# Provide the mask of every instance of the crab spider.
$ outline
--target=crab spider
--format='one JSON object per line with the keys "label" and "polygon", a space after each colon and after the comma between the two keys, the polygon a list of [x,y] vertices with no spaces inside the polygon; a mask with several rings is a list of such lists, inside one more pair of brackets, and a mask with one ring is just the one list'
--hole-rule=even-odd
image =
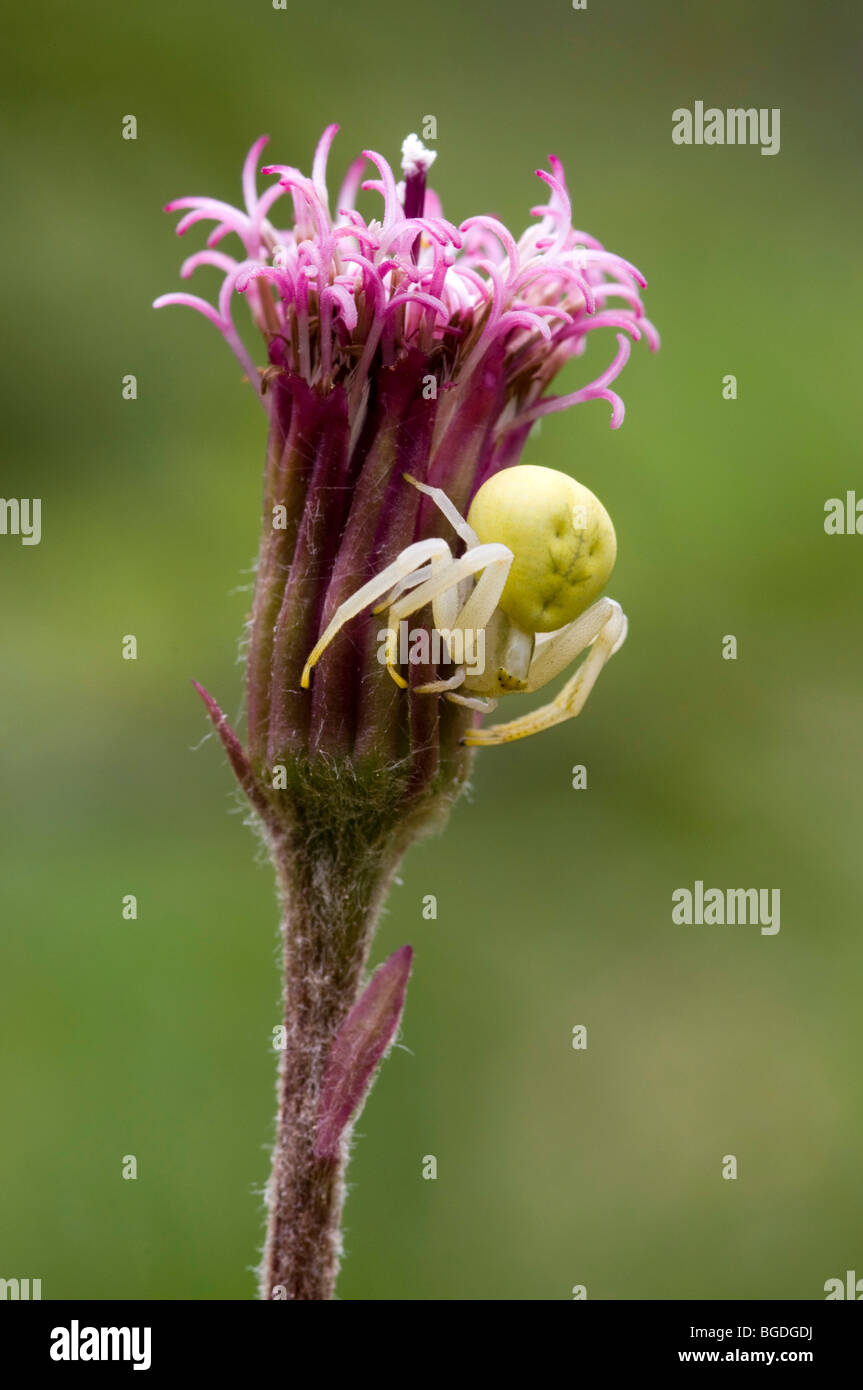
{"label": "crab spider", "polygon": [[434,538],[414,543],[340,606],[309,656],[300,683],[308,689],[313,666],[346,622],[373,604],[375,613],[387,609],[386,665],[394,682],[408,686],[396,667],[398,623],[431,604],[435,627],[443,636],[447,649],[465,653],[465,634],[483,635],[485,659],[481,672],[460,663],[452,676],[415,687],[417,693],[439,694],[456,703],[489,713],[503,694],[540,690],[589,648],[584,660],[551,703],[510,722],[466,731],[463,742],[472,745],[494,745],[529,736],[578,715],[604,665],[626,639],[627,621],[618,603],[600,594],[616,560],[616,534],[605,508],[589,490],[565,474],[540,466],[516,465],[493,476],[482,484],[464,519],[444,492],[405,475],[405,480],[431,498],[464,543],[464,553],[455,557],[446,541]]}

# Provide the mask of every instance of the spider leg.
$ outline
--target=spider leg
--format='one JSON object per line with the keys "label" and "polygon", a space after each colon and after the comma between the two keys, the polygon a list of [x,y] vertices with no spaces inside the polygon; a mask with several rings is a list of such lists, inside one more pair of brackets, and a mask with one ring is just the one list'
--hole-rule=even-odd
{"label": "spider leg", "polygon": [[[513,553],[508,547],[498,543],[490,543],[478,546],[466,553],[458,563],[470,560],[474,563],[468,573],[473,573],[477,568],[482,571],[471,593],[455,618],[454,627],[460,631],[471,630],[478,631],[486,628],[498,606],[514,558]],[[477,557],[486,554],[490,557],[482,566],[477,563]]]}
{"label": "spider leg", "polygon": [[538,690],[553,679],[576,659],[597,637],[619,606],[611,598],[603,597],[567,626],[552,633],[538,635],[533,657],[528,674],[528,691]]}
{"label": "spider leg", "polygon": [[485,713],[492,712],[496,707],[498,702],[495,698],[477,697],[467,697],[450,693],[445,697],[452,702]]}
{"label": "spider leg", "polygon": [[[512,551],[497,542],[476,546],[458,559],[443,564],[436,575],[396,601],[390,608],[387,621],[392,639],[391,653],[395,650],[395,637],[399,621],[432,602],[436,629],[448,638],[455,633],[463,633],[466,628],[483,629],[496,607],[512,562]],[[482,571],[469,599],[459,614],[452,590],[458,592],[459,583]],[[393,679],[404,688],[407,684],[395,670],[393,661],[387,660],[387,667]]]}
{"label": "spider leg", "polygon": [[602,668],[611,655],[619,648],[626,636],[627,620],[619,606],[614,602],[613,609],[595,639],[588,657],[553,700],[539,709],[521,718],[485,729],[471,729],[464,734],[463,742],[472,746],[488,746],[509,742],[532,735],[577,716],[580,712]]}
{"label": "spider leg", "polygon": [[328,645],[344,625],[380,597],[388,593],[397,582],[410,576],[416,569],[429,562],[451,557],[449,546],[444,540],[436,538],[411,544],[388,566],[365,584],[339,606],[330,622],[308,657],[301,679],[301,687],[305,689],[309,687],[311,671]]}
{"label": "spider leg", "polygon": [[483,571],[470,598],[456,618],[461,627],[466,613],[474,621],[479,618],[478,626],[485,626],[495,608],[513,558],[510,549],[498,543],[489,543],[475,548],[461,557],[443,565],[434,576],[391,605],[390,616],[397,621],[419,610],[433,600],[459,584],[465,578]]}
{"label": "spider leg", "polygon": [[412,587],[430,577],[432,573],[432,566],[429,564],[417,569],[411,574],[399,581],[385,598],[372,609],[373,614],[377,615],[386,609],[403,593]]}
{"label": "spider leg", "polygon": [[456,673],[451,678],[438,680],[414,687],[414,693],[442,693],[454,690],[464,682],[466,676],[465,667],[459,667]]}
{"label": "spider leg", "polygon": [[[410,593],[401,594],[390,604],[387,619],[386,664],[388,672],[395,683],[405,690],[409,684],[396,669],[399,625],[402,619],[424,607],[431,601],[435,626],[441,634],[447,632],[457,609],[457,588],[461,571],[461,562],[453,559],[447,547],[447,552],[434,556],[430,564],[424,568],[432,572],[425,581],[414,587]],[[414,576],[409,576],[409,582],[413,581]]]}
{"label": "spider leg", "polygon": [[458,511],[443,489],[427,485],[416,480],[412,475],[404,473],[404,479],[422,493],[430,497],[470,550],[480,544],[477,535]]}

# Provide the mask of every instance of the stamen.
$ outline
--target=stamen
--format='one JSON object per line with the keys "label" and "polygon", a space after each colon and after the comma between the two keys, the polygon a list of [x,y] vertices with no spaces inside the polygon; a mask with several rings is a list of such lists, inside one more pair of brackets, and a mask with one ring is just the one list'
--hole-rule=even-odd
{"label": "stamen", "polygon": [[424,212],[427,173],[437,156],[437,152],[428,150],[416,134],[409,134],[402,143],[402,170],[405,177],[404,200],[404,210],[406,218],[422,217]]}

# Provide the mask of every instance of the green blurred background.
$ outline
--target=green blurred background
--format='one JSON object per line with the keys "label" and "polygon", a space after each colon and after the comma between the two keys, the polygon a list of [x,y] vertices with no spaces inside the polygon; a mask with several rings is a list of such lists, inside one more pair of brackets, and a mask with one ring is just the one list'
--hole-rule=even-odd
{"label": "green blurred background", "polygon": [[[578,223],[646,271],[648,310],[664,336],[658,357],[637,346],[623,378],[626,424],[613,434],[602,402],[547,420],[524,459],[570,470],[603,498],[616,523],[621,555],[610,591],[629,611],[631,635],[577,723],[479,757],[473,787],[443,834],[410,854],[376,943],[376,961],[409,940],[417,952],[402,1034],[358,1127],[348,1210],[343,1299],[567,1299],[583,1283],[590,1298],[822,1298],[825,1279],[863,1268],[861,1052],[862,539],[824,535],[823,502],[863,483],[859,447],[860,216],[859,15],[851,5],[619,3],[466,4],[273,6],[270,1],[46,4],[5,20],[14,67],[4,94],[6,345],[2,495],[44,498],[42,545],[3,538],[2,829],[0,1276],[42,1277],[44,1298],[252,1298],[272,1119],[278,986],[272,878],[235,806],[229,773],[189,681],[200,678],[233,714],[240,711],[238,648],[258,524],[264,421],[216,332],[191,312],[149,310],[203,234],[178,242],[162,203],[198,191],[236,201],[244,152],[266,130],[273,160],[307,165],[323,125],[340,121],[330,183],[363,145],[397,158],[400,139],[429,113],[438,117],[436,184],[451,219],[493,210],[519,231],[539,190],[532,172],[552,150],[564,159]],[[780,887],[782,930],[673,926],[670,893],[699,877],[709,885]],[[694,103],[781,108],[781,152],[673,145],[671,111]],[[139,400],[121,400],[121,374],[138,375]],[[137,634],[138,662],[119,659],[123,634]],[[139,921],[121,920],[123,894],[138,895]],[[738,1157],[738,1181],[721,1180],[722,1155]],[[589,790],[571,789],[574,763],[587,764]],[[121,1180],[123,1155],[138,1156],[138,1181]],[[138,118],[138,141],[121,140],[121,118]],[[608,333],[587,360],[603,363],[614,348]],[[724,374],[737,375],[739,399],[722,400]],[[577,1023],[588,1026],[587,1052],[570,1047]],[[720,657],[726,633],[739,641],[737,662]],[[420,915],[427,893],[438,896],[438,921]],[[428,1154],[439,1160],[436,1182],[420,1175]]]}

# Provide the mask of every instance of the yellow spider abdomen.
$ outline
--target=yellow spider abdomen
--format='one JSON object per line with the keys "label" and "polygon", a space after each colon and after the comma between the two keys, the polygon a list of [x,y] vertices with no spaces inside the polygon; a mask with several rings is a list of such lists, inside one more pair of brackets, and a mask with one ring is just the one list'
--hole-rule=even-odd
{"label": "yellow spider abdomen", "polygon": [[520,465],[504,470],[487,480],[475,495],[466,518],[481,543],[496,541],[509,547],[514,557],[499,608],[524,631],[538,633],[554,631],[573,621],[592,604],[608,580],[617,557],[616,533],[607,511],[591,491],[567,475],[552,469],[531,465]]}

